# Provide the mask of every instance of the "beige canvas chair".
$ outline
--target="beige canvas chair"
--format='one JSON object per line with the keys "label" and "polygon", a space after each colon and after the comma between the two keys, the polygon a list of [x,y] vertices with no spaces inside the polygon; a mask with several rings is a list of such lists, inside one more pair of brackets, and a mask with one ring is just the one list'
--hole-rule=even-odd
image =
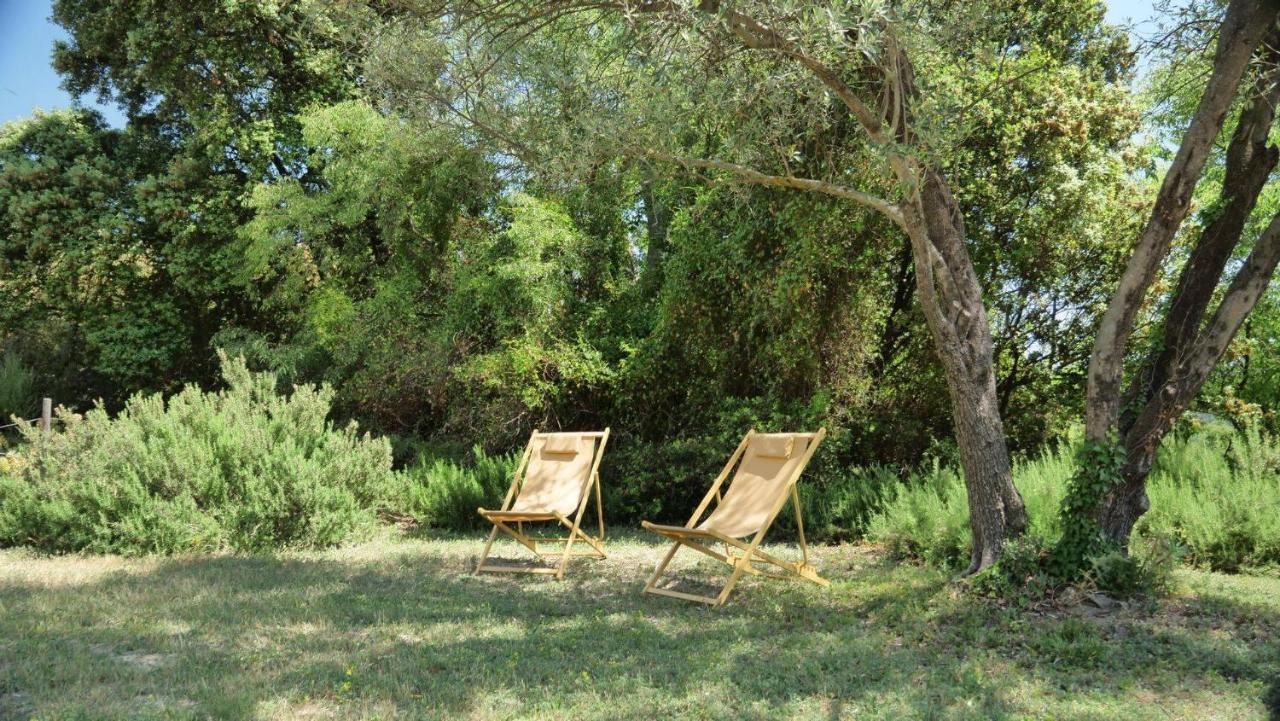
{"label": "beige canvas chair", "polygon": [[[517,572],[554,574],[558,580],[563,578],[569,559],[574,556],[606,557],[603,546],[604,528],[598,467],[610,432],[608,427],[602,432],[564,433],[532,433],[500,510],[478,509],[479,514],[494,525],[476,567],[475,572]],[[559,562],[553,567],[485,565],[496,535],[500,530],[544,560],[551,556],[559,556]],[[524,532],[524,523],[557,522],[569,530],[568,536],[556,538],[532,537]],[[595,538],[584,531],[581,524],[593,488],[600,534]],[[574,553],[572,547],[579,538],[594,550]],[[563,544],[562,550],[540,551],[540,545]]]}
{"label": "beige canvas chair", "polygon": [[[645,592],[716,605],[722,605],[744,573],[785,578],[801,578],[823,586],[830,585],[809,564],[800,502],[796,483],[826,433],[825,427],[816,433],[757,434],[753,429],[743,439],[686,525],[682,527],[642,522],[644,528],[674,540],[644,588]],[[658,580],[682,545],[727,563],[734,570],[717,596],[701,596],[657,587]],[[759,549],[761,542],[788,499],[794,508],[803,560],[798,563],[781,560]],[[756,568],[756,562],[771,564],[785,573],[777,573]],[[717,504],[708,516],[699,522],[714,498]],[[736,465],[736,470],[726,492],[721,489]],[[712,547],[723,544],[723,553]]]}

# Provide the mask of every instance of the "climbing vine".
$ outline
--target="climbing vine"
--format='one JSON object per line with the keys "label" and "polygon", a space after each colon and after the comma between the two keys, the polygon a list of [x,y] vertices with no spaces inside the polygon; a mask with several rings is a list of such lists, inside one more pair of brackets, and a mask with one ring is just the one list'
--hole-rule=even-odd
{"label": "climbing vine", "polygon": [[1107,542],[1096,519],[1096,510],[1107,495],[1123,481],[1121,473],[1125,459],[1125,450],[1114,435],[1103,442],[1085,441],[1078,452],[1076,471],[1069,481],[1060,511],[1062,534],[1049,559],[1051,574],[1062,580],[1076,579],[1088,568],[1090,559],[1108,550]]}

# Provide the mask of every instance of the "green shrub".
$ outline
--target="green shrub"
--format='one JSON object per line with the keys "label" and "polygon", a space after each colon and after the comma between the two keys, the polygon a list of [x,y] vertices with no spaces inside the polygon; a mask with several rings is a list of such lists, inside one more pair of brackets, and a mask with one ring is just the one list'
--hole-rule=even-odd
{"label": "green shrub", "polygon": [[[874,465],[864,468],[854,467],[843,473],[821,473],[811,482],[807,477],[800,487],[806,532],[810,539],[829,542],[860,538],[865,535],[872,516],[896,493],[902,481],[897,469],[882,465]],[[786,520],[785,528],[789,528],[791,515],[784,511],[779,521]]]}
{"label": "green shrub", "polygon": [[[1178,433],[1166,439],[1148,484],[1150,510],[1139,520],[1130,544],[1130,555],[1152,554],[1146,569],[1124,567],[1104,550],[1096,555],[1090,571],[1095,583],[1117,593],[1132,592],[1133,587],[1157,588],[1166,582],[1162,568],[1173,565],[1155,558],[1166,556],[1224,572],[1280,566],[1280,440],[1255,430],[1236,431],[1211,428]],[[908,476],[895,492],[891,487],[881,509],[872,515],[867,536],[884,544],[895,554],[958,568],[968,558],[968,512],[962,479],[955,470],[935,464]],[[1058,512],[1065,489],[1075,470],[1076,442],[1064,442],[1014,465],[1014,479],[1028,510],[1031,534],[1052,545],[1063,533]]]}
{"label": "green shrub", "polygon": [[397,474],[396,490],[390,500],[391,509],[412,516],[417,522],[439,528],[462,530],[484,526],[476,511],[478,507],[498,508],[510,484],[518,459],[517,454],[489,455],[478,445],[473,447],[470,462],[463,464],[450,457],[424,457],[415,465]]}
{"label": "green shrub", "polygon": [[242,358],[221,358],[226,389],[210,393],[191,386],[166,400],[160,396],[133,396],[114,419],[100,406],[79,417],[60,408],[58,431],[47,435],[24,425],[26,465],[18,476],[0,483],[0,545],[25,544],[52,551],[116,552],[130,554],[220,550],[257,550],[280,546],[321,547],[335,544],[371,528],[392,487],[390,443],[358,435],[354,423],[338,429],[326,420],[334,393],[327,387],[297,386],[289,396],[278,394],[274,375],[249,373]]}
{"label": "green shrub", "polygon": [[1280,565],[1280,439],[1252,430],[1227,434],[1202,432],[1172,437],[1166,442],[1147,490],[1152,509],[1139,520],[1136,531],[1138,536],[1157,535],[1173,539],[1184,550],[1187,562],[1221,571]]}
{"label": "green shrub", "polygon": [[[911,474],[894,493],[891,489],[881,509],[873,514],[869,522],[867,537],[884,544],[897,556],[919,559],[957,569],[968,563],[970,538],[967,498],[963,480],[958,470],[934,460],[930,465]],[[1061,532],[1057,512],[1064,487],[1074,468],[1074,452],[1069,444],[1063,443],[1045,450],[1030,459],[1015,463],[1013,470],[1014,480],[1026,505],[1029,518],[1029,534],[1051,544]]]}
{"label": "green shrub", "polygon": [[0,425],[7,425],[11,416],[29,417],[35,410],[34,373],[14,351],[8,350],[0,358]]}
{"label": "green shrub", "polygon": [[1046,572],[1046,562],[1049,552],[1049,544],[1042,538],[1032,533],[1020,538],[1011,540],[1006,546],[1003,554],[998,562],[974,575],[968,580],[970,589],[977,595],[1011,600],[1021,604],[1043,598],[1055,584],[1053,580]]}
{"label": "green shrub", "polygon": [[1112,596],[1124,598],[1140,595],[1164,595],[1173,590],[1173,572],[1179,560],[1180,555],[1176,545],[1170,539],[1156,535],[1133,537],[1127,553],[1114,548],[1106,550],[1090,558],[1085,580],[1089,585]]}
{"label": "green shrub", "polygon": [[918,558],[941,566],[954,567],[967,562],[970,542],[967,502],[964,484],[955,469],[942,466],[936,459],[931,465],[912,475],[887,504],[871,518],[867,534],[869,539],[883,543],[893,555],[902,558]]}

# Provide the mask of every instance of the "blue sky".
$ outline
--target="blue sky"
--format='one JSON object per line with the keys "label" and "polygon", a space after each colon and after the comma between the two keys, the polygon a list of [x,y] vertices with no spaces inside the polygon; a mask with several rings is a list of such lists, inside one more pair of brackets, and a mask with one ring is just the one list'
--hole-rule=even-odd
{"label": "blue sky", "polygon": [[[51,13],[51,0],[0,0],[0,123],[30,115],[36,107],[47,110],[70,107],[71,97],[59,87],[60,79],[51,66],[52,45],[55,40],[65,38],[65,32],[48,19]],[[99,107],[110,124],[117,126],[123,125],[123,116],[113,107]],[[98,107],[96,103],[88,102],[90,106]]]}
{"label": "blue sky", "polygon": [[[60,79],[50,66],[53,40],[66,37],[62,29],[49,21],[51,0],[0,0],[0,123],[27,116],[37,107],[47,110],[69,107],[72,103],[70,96],[59,87]],[[1134,25],[1139,33],[1150,27],[1143,22],[1153,17],[1152,0],[1108,0],[1107,20],[1119,24]],[[123,124],[123,117],[114,107],[98,107],[93,98],[86,98],[87,103],[101,110],[110,124],[118,127]]]}

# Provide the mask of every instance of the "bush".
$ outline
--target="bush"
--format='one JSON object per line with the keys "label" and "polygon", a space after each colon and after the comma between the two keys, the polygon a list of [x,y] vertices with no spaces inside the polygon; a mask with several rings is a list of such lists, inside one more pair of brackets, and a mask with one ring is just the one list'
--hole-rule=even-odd
{"label": "bush", "polygon": [[[1236,431],[1211,428],[1181,432],[1165,440],[1148,486],[1151,509],[1137,522],[1129,555],[1153,554],[1146,568],[1121,568],[1119,562],[1103,551],[1090,571],[1095,583],[1115,593],[1129,593],[1136,587],[1159,587],[1167,582],[1163,568],[1172,565],[1156,558],[1166,556],[1220,571],[1268,568],[1280,565],[1280,440],[1255,430]],[[910,475],[896,491],[890,490],[882,508],[872,515],[867,537],[885,544],[892,553],[957,568],[968,559],[968,512],[962,479],[954,469],[935,464]],[[1014,479],[1028,509],[1030,534],[1051,545],[1062,533],[1058,511],[1066,484],[1074,472],[1076,443],[1064,442],[1014,466]],[[1132,580],[1145,573],[1146,580]]]}
{"label": "bush", "polygon": [[[969,562],[970,531],[967,498],[963,480],[958,470],[935,460],[928,466],[911,474],[895,492],[891,491],[882,508],[873,514],[868,526],[868,537],[886,545],[891,552],[900,557],[915,558],[952,568],[961,568]],[[1013,472],[1014,480],[1026,505],[1029,518],[1029,535],[1037,537],[1043,543],[1053,543],[1061,532],[1057,512],[1064,487],[1074,468],[1074,452],[1070,444],[1064,443],[1048,449],[1029,459],[1014,464]]]}
{"label": "bush", "polygon": [[1253,430],[1230,433],[1200,432],[1178,436],[1166,441],[1148,489],[1152,509],[1140,519],[1135,532],[1140,536],[1159,536],[1173,539],[1184,551],[1188,563],[1227,572],[1280,565],[1280,440]]}
{"label": "bush", "polygon": [[1011,540],[1007,545],[999,562],[973,575],[969,580],[969,587],[975,594],[987,597],[1009,599],[1019,603],[1041,600],[1056,583],[1046,572],[1046,563],[1049,553],[1049,544],[1042,538],[1033,534],[1029,534],[1020,538]]}
{"label": "bush", "polygon": [[1090,558],[1085,577],[1086,582],[1094,588],[1116,597],[1125,598],[1137,595],[1162,595],[1171,592],[1174,586],[1173,571],[1181,557],[1178,548],[1170,539],[1156,535],[1134,537],[1131,541],[1128,553],[1112,548]]}
{"label": "bush", "polygon": [[884,544],[892,555],[901,558],[915,558],[946,567],[956,567],[968,562],[970,538],[966,492],[962,480],[955,469],[942,466],[936,459],[931,466],[912,474],[883,508],[871,517],[867,535],[870,539]]}
{"label": "bush", "polygon": [[249,373],[242,358],[221,357],[225,390],[208,393],[190,386],[167,400],[158,395],[132,397],[114,419],[99,406],[81,417],[59,408],[59,431],[46,435],[25,424],[25,466],[18,475],[0,482],[0,545],[26,544],[50,551],[115,552],[129,554],[331,546],[371,528],[393,485],[390,443],[357,434],[355,423],[338,429],[326,420],[334,393],[329,387],[297,386],[289,397],[277,393],[275,375]]}
{"label": "bush", "polygon": [[[813,540],[832,542],[860,538],[865,535],[872,517],[897,490],[902,481],[896,468],[883,465],[875,465],[863,468],[853,467],[842,473],[838,471],[817,474],[817,478],[811,479],[806,476],[799,486],[807,536]],[[778,520],[784,523],[782,527],[789,529],[791,516],[786,511]]]}
{"label": "bush", "polygon": [[7,425],[11,416],[28,417],[35,409],[34,373],[17,354],[11,350],[5,352],[0,359],[0,425]]}
{"label": "bush", "polygon": [[469,463],[460,463],[449,457],[425,457],[413,466],[397,474],[397,487],[390,501],[391,508],[414,518],[417,522],[435,527],[456,530],[473,529],[484,525],[475,510],[479,507],[498,508],[510,484],[519,456],[515,454],[489,455],[479,446],[475,446]]}

